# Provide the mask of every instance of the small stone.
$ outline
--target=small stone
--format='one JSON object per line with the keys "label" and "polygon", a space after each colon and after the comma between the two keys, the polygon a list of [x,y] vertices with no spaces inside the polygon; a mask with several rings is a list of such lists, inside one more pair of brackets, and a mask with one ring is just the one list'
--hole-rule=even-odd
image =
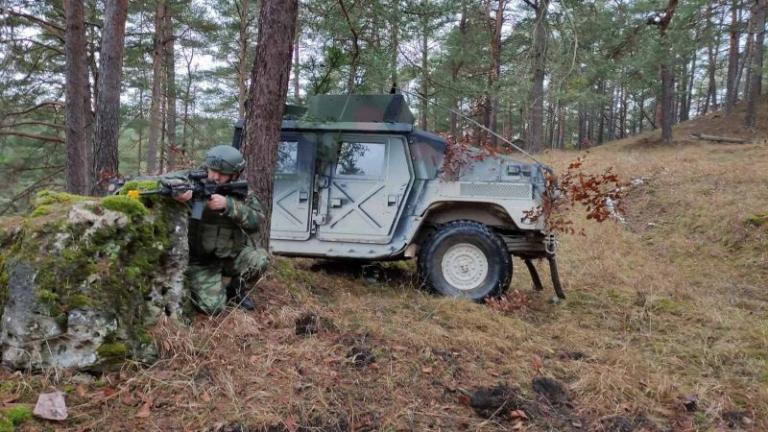
{"label": "small stone", "polygon": [[63,393],[58,391],[51,393],[44,393],[40,394],[36,405],[33,411],[33,414],[38,417],[49,420],[58,421],[62,421],[68,419],[68,413]]}

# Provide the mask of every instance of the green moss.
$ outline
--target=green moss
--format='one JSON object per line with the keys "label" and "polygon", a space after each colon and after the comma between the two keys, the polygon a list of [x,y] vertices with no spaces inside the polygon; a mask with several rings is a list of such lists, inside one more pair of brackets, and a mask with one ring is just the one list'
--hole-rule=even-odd
{"label": "green moss", "polygon": [[133,180],[127,182],[123,185],[118,193],[120,195],[125,195],[129,191],[134,190],[143,191],[147,191],[154,190],[158,188],[158,180]]}
{"label": "green moss", "polygon": [[94,301],[86,295],[82,294],[75,294],[67,299],[67,304],[70,309],[91,307],[94,306]]}
{"label": "green moss", "polygon": [[120,360],[124,359],[128,356],[129,352],[128,346],[125,343],[115,342],[113,343],[106,343],[101,345],[97,350],[98,355],[103,358],[107,360]]}
{"label": "green moss", "polygon": [[0,416],[0,432],[13,432],[15,431],[15,427],[12,422],[8,419],[2,416]]}
{"label": "green moss", "polygon": [[768,223],[768,211],[767,213],[759,214],[751,216],[747,218],[747,224],[759,227],[764,225]]}
{"label": "green moss", "polygon": [[91,199],[90,197],[76,195],[64,192],[59,192],[47,190],[44,190],[37,193],[34,202],[34,206],[37,207],[55,204],[70,204]]}
{"label": "green moss", "polygon": [[2,412],[5,417],[15,426],[17,426],[31,419],[33,414],[32,410],[29,406],[25,405],[17,405],[6,409],[5,408]]}
{"label": "green moss", "polygon": [[40,301],[44,303],[50,304],[54,304],[59,301],[60,296],[56,293],[47,289],[41,289],[37,291],[37,296]]}
{"label": "green moss", "polygon": [[103,198],[101,201],[102,206],[107,209],[124,213],[132,217],[143,216],[148,215],[148,210],[138,199],[134,199],[123,195],[116,195]]}
{"label": "green moss", "polygon": [[51,213],[52,209],[52,205],[46,204],[38,206],[30,213],[31,218],[32,217],[38,217],[47,215]]}

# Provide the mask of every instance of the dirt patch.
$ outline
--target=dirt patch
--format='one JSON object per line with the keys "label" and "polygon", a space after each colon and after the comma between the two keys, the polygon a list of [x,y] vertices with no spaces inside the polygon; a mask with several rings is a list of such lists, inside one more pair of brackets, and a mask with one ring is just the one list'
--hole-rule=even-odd
{"label": "dirt patch", "polygon": [[553,405],[568,405],[570,402],[570,398],[564,385],[558,381],[550,377],[539,376],[532,379],[532,387],[535,392],[541,396],[548,402]]}
{"label": "dirt patch", "polygon": [[503,384],[492,387],[484,387],[478,388],[471,392],[469,402],[469,406],[480,416],[487,419],[498,417],[509,417],[510,412],[523,408],[526,402],[520,395],[520,388]]}
{"label": "dirt patch", "polygon": [[335,328],[333,321],[328,318],[320,316],[312,312],[307,312],[295,320],[295,334],[301,336],[311,336],[323,332],[333,331]]}

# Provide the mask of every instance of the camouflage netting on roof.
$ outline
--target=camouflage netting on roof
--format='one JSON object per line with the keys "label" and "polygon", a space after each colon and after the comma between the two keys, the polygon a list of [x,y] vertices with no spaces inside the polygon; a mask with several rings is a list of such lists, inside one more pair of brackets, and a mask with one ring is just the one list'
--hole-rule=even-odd
{"label": "camouflage netting on roof", "polygon": [[188,258],[186,211],[176,203],[158,200],[149,202],[150,209],[137,200],[122,196],[112,196],[101,199],[49,192],[38,194],[35,210],[27,217],[3,221],[0,225],[0,346],[3,365],[16,369],[43,369],[52,367],[96,369],[118,363],[128,358],[146,362],[154,360],[155,351],[148,329],[163,315],[177,320],[184,316],[186,295],[183,280]]}

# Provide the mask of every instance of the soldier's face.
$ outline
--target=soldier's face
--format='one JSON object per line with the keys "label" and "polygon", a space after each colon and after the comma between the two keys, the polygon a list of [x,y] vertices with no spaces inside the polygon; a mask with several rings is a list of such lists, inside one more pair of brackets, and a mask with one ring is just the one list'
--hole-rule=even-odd
{"label": "soldier's face", "polygon": [[223,174],[219,172],[209,169],[208,170],[208,179],[216,183],[217,184],[222,184],[226,183],[230,181],[232,177],[232,175],[227,174]]}

